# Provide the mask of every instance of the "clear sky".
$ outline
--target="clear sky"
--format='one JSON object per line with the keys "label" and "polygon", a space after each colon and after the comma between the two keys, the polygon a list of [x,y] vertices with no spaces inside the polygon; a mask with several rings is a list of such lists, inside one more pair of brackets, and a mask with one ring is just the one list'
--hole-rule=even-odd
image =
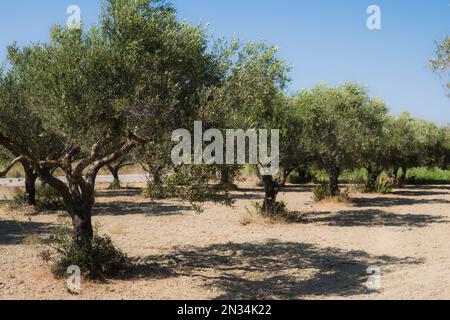
{"label": "clear sky", "polygon": [[[393,115],[407,110],[414,116],[432,120],[442,124],[450,123],[450,100],[445,94],[441,79],[429,69],[427,63],[434,53],[435,41],[441,40],[450,33],[450,0],[271,0],[172,0],[180,19],[186,19],[196,24],[207,23],[213,36],[238,37],[245,40],[265,40],[280,47],[280,53],[293,67],[289,92],[293,93],[303,88],[310,88],[320,81],[333,85],[351,81],[361,82],[369,87],[371,95],[383,98],[388,104]],[[0,9],[0,58],[4,59],[6,46],[15,41],[20,45],[47,40],[49,27],[56,23],[64,23],[68,17],[66,10],[69,5],[78,5],[81,9],[83,24],[88,25],[96,22],[100,9],[100,0],[15,0],[2,2]],[[377,4],[381,9],[382,30],[369,31],[366,25],[368,5]]]}

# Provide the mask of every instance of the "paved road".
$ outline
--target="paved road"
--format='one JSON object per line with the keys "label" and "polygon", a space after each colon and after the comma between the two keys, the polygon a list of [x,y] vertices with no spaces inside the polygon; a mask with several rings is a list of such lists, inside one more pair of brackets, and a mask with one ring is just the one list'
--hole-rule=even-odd
{"label": "paved road", "polygon": [[[121,175],[120,178],[121,182],[124,183],[139,182],[143,182],[147,181],[147,176],[144,174],[135,174],[131,175]],[[15,187],[19,187],[24,186],[24,180],[23,178],[20,178],[16,179],[0,179],[0,186]],[[104,175],[101,175],[97,176],[97,182],[110,182],[114,181],[112,176]],[[65,181],[67,180],[63,177],[58,177],[61,181]]]}

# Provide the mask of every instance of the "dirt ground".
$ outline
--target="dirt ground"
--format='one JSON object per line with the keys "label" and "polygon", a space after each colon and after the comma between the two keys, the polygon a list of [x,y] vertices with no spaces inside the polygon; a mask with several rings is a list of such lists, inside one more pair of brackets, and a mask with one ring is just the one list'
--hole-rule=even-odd
{"label": "dirt ground", "polygon": [[[280,299],[450,299],[450,186],[408,187],[388,195],[366,195],[354,193],[353,204],[313,203],[310,186],[290,186],[280,197],[292,211],[302,212],[303,223],[292,224],[274,223],[256,216],[254,204],[262,199],[261,191],[248,181],[234,195],[237,201],[234,208],[209,204],[203,214],[196,214],[188,204],[172,201],[150,201],[141,197],[139,190],[100,191],[95,210],[95,223],[101,224],[101,231],[111,236],[117,246],[130,256],[140,260],[126,278],[102,283],[83,282],[80,295],[72,295],[67,291],[64,280],[55,279],[46,263],[38,255],[47,248],[46,243],[50,231],[57,221],[57,214],[43,214],[27,217],[23,211],[0,210],[0,299]],[[370,292],[367,287],[368,274],[367,270],[372,265],[381,269],[381,289]],[[2,188],[0,194],[11,195],[11,190]]]}

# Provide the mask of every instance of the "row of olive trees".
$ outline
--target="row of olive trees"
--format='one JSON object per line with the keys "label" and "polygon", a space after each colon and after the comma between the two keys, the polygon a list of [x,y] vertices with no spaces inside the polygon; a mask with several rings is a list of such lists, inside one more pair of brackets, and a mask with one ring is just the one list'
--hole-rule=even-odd
{"label": "row of olive trees", "polygon": [[[152,1],[139,1],[111,0],[106,3],[98,26],[91,27],[87,32],[57,26],[51,30],[51,40],[47,43],[20,48],[13,46],[9,48],[7,67],[2,73],[0,89],[0,145],[13,155],[28,163],[39,179],[59,192],[73,222],[75,243],[81,247],[90,246],[93,235],[91,218],[95,197],[94,191],[97,174],[101,168],[118,160],[142,144],[151,145],[163,138],[169,129],[176,128],[196,117],[201,91],[222,81],[225,71],[220,52],[208,52],[204,29],[177,22],[173,9],[161,3]],[[66,183],[58,179],[55,174],[56,168],[65,173]]]}
{"label": "row of olive trees", "polygon": [[281,169],[277,175],[262,177],[265,193],[263,212],[270,212],[278,209],[277,195],[286,182],[289,175],[296,170],[305,170],[305,168],[314,168],[324,170],[329,178],[330,197],[340,195],[339,176],[343,171],[364,168],[368,172],[366,191],[375,191],[378,179],[384,171],[392,178],[393,183],[403,183],[410,168],[422,166],[446,168],[450,167],[450,127],[437,125],[431,122],[412,118],[406,113],[396,117],[390,116],[383,100],[369,98],[366,88],[357,84],[350,83],[339,87],[331,88],[321,84],[310,90],[305,90],[291,98],[278,94],[263,103],[264,109],[249,108],[249,119],[256,121],[258,127],[271,127],[282,128],[280,149],[281,161]]}
{"label": "row of olive trees", "polygon": [[[276,49],[261,43],[243,45],[236,41],[229,43],[222,41],[208,42],[205,29],[177,21],[173,8],[160,1],[146,0],[108,0],[105,4],[99,23],[87,31],[56,26],[52,29],[50,42],[23,47],[11,46],[0,80],[0,145],[14,162],[21,162],[27,174],[27,185],[34,187],[36,177],[56,190],[62,198],[73,224],[75,245],[89,248],[93,239],[92,210],[95,200],[95,182],[100,169],[108,167],[116,177],[117,170],[131,159],[142,164],[153,177],[153,184],[168,181],[178,196],[197,203],[211,198],[228,202],[227,197],[212,197],[218,193],[227,191],[230,183],[239,173],[239,166],[208,165],[196,166],[176,166],[171,161],[172,131],[181,128],[191,128],[195,120],[203,120],[203,130],[211,128],[280,129],[280,172],[273,176],[261,176],[265,191],[263,209],[267,212],[276,211],[278,194],[292,172],[304,167],[315,167],[328,172],[331,192],[336,196],[339,192],[338,178],[342,170],[365,167],[374,179],[383,170],[407,169],[420,164],[448,166],[448,130],[404,116],[397,118],[388,117],[384,102],[369,97],[366,90],[357,84],[348,84],[333,89],[320,85],[309,91],[303,91],[294,97],[284,95],[289,69],[284,60],[277,58]],[[65,183],[56,176],[62,172],[66,179]],[[210,185],[219,176],[221,184]]]}
{"label": "row of olive trees", "polygon": [[[74,243],[81,248],[90,248],[93,239],[92,210],[95,200],[95,182],[100,169],[107,167],[115,174],[125,159],[132,158],[148,167],[154,177],[175,176],[182,191],[178,195],[195,202],[207,199],[224,189],[220,186],[211,188],[209,182],[220,173],[237,170],[219,166],[174,166],[170,160],[171,134],[175,129],[190,128],[195,120],[202,119],[205,129],[214,128],[257,126],[259,120],[273,104],[273,114],[277,115],[275,106],[281,105],[284,98],[281,93],[287,68],[283,62],[275,57],[275,49],[264,45],[217,42],[210,46],[204,29],[179,22],[173,9],[164,2],[149,0],[132,1],[124,0],[108,0],[105,4],[98,24],[87,31],[57,26],[51,30],[50,42],[20,48],[16,46],[9,47],[7,60],[0,79],[0,145],[14,162],[21,162],[34,178],[25,180],[34,187],[36,177],[57,191],[62,198],[73,225]],[[239,111],[260,108],[260,115],[249,122]],[[62,173],[66,179],[62,181],[57,177]],[[229,201],[223,197],[216,201]]]}

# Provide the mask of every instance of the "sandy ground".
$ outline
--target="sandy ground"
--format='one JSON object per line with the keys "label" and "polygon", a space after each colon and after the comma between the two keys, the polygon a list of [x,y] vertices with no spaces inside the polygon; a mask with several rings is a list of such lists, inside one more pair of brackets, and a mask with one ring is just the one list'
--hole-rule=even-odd
{"label": "sandy ground", "polygon": [[[303,212],[303,223],[293,224],[273,223],[255,215],[254,204],[262,198],[262,192],[249,181],[234,195],[237,201],[234,208],[212,205],[208,205],[204,213],[196,214],[189,205],[175,201],[152,202],[141,197],[138,191],[99,192],[94,222],[101,224],[101,231],[111,236],[117,246],[133,258],[139,258],[139,262],[126,278],[105,283],[83,282],[80,295],[70,295],[65,286],[65,280],[57,280],[51,274],[49,266],[38,257],[46,247],[45,242],[57,219],[57,214],[44,214],[28,217],[21,211],[0,210],[0,299],[268,299],[450,299],[450,186],[432,187],[409,187],[389,195],[371,195],[353,194],[353,204],[313,203],[310,186],[289,187],[280,197],[292,211]],[[372,265],[381,269],[381,289],[370,292],[367,287],[368,274],[367,270]],[[11,194],[12,189],[2,188],[0,194]]]}

